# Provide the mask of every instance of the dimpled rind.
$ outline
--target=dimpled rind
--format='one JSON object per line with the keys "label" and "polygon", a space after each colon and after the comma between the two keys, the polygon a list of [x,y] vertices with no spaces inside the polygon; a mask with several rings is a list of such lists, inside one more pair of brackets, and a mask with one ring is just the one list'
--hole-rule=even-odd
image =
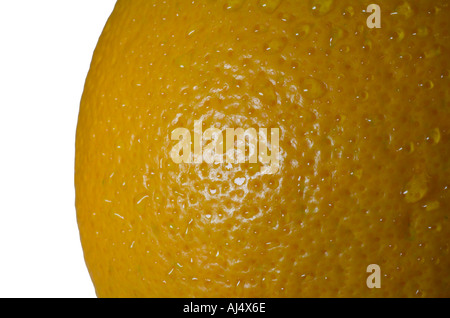
{"label": "dimpled rind", "polygon": [[[450,207],[450,82],[449,74],[450,6],[447,0],[414,1],[380,0],[382,29],[370,29],[366,26],[368,1],[309,1],[215,0],[183,1],[119,0],[99,40],[85,85],[77,127],[75,177],[77,217],[86,264],[99,297],[450,297],[449,215]],[[280,166],[277,173],[262,175],[260,163],[224,164],[174,164],[169,154],[175,142],[169,139],[174,128],[194,129],[194,121],[202,119],[203,131],[209,128],[280,128]],[[368,289],[366,268],[373,263],[381,268],[381,288]]]}

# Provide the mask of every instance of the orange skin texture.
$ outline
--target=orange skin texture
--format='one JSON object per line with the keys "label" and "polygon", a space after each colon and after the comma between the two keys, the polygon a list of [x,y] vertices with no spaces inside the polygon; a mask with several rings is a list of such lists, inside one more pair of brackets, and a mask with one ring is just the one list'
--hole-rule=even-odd
{"label": "orange skin texture", "polygon": [[[179,1],[119,0],[102,34],[95,51],[82,98],[76,140],[75,180],[77,217],[86,264],[99,297],[450,297],[449,215],[450,205],[450,80],[449,76],[450,8],[448,1],[377,1],[382,10],[382,28],[368,29],[365,10],[371,1],[284,1],[262,0],[231,1],[219,0]],[[274,174],[261,175],[259,163],[221,164],[175,164],[168,153],[175,144],[170,133],[181,126],[193,130],[195,120],[203,120],[203,128],[280,128],[280,169]],[[381,266],[381,288],[367,288],[367,266],[371,264]]]}

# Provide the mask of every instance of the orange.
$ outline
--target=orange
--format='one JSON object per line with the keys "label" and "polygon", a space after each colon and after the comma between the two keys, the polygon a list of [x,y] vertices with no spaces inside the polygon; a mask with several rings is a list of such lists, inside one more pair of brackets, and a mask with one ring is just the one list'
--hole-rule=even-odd
{"label": "orange", "polygon": [[[207,0],[181,1],[119,0],[99,40],[85,85],[77,128],[75,178],[77,219],[86,262],[98,297],[450,297],[449,213],[450,209],[450,83],[449,72],[450,6],[447,0],[419,1],[379,0],[381,28],[369,28],[367,8],[371,1],[329,0]],[[201,120],[203,131],[213,126],[224,132],[229,128],[279,128],[280,165],[275,174],[261,174],[262,163],[175,163],[169,153],[176,144],[170,134],[179,127],[193,131],[194,122]],[[374,263],[379,270],[371,270]]]}

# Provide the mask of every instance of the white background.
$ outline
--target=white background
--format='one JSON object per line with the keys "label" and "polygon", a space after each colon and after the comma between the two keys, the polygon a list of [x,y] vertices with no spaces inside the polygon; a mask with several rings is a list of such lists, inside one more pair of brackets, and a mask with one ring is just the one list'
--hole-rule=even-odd
{"label": "white background", "polygon": [[95,297],[95,292],[84,262],[76,220],[74,186],[74,145],[79,104],[90,63],[98,38],[115,4],[115,0],[0,0],[0,298],[64,298]]}

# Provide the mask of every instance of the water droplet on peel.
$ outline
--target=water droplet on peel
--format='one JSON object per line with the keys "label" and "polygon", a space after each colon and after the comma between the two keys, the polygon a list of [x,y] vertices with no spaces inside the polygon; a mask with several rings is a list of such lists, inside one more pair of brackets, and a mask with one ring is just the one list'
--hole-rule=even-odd
{"label": "water droplet on peel", "polygon": [[225,8],[225,10],[235,11],[241,8],[242,7],[245,0],[226,0],[224,8]]}
{"label": "water droplet on peel", "polygon": [[425,174],[417,174],[419,175],[414,175],[410,181],[407,184],[403,193],[404,194],[404,198],[407,203],[415,203],[421,200],[426,194],[428,190],[428,182],[427,178]]}
{"label": "water droplet on peel", "polygon": [[273,13],[279,6],[282,0],[258,0],[258,7],[262,10],[268,13]]}
{"label": "water droplet on peel", "polygon": [[334,0],[311,0],[310,2],[313,15],[318,16],[322,16],[326,14],[332,10]]}
{"label": "water droplet on peel", "polygon": [[306,78],[300,81],[300,91],[303,97],[307,99],[309,99],[314,100],[324,96],[327,92],[327,88],[326,84],[314,78]]}

